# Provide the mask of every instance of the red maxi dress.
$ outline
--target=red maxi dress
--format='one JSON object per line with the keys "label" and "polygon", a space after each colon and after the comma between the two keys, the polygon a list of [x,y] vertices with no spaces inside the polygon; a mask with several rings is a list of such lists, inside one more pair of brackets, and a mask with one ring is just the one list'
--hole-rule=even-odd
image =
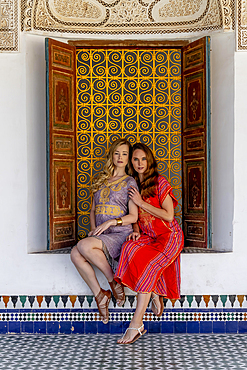
{"label": "red maxi dress", "polygon": [[[139,217],[138,222],[141,232],[141,237],[136,241],[128,241],[123,244],[117,269],[114,279],[136,292],[143,293],[148,293],[152,292],[170,299],[180,299],[180,252],[182,251],[184,243],[183,232],[175,219],[170,223],[154,216],[139,207]],[[168,194],[171,196],[175,208],[178,202],[172,192],[172,187],[164,177],[159,174],[156,196],[144,199],[145,201],[158,208],[162,208],[162,204]]]}

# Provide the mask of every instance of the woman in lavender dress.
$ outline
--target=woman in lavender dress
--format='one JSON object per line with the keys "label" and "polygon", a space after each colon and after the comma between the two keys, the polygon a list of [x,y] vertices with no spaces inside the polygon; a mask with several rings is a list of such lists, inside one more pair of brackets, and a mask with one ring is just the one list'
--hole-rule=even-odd
{"label": "woman in lavender dress", "polygon": [[119,306],[123,305],[125,298],[123,286],[113,280],[114,274],[111,265],[112,259],[116,259],[120,254],[121,246],[125,241],[127,236],[132,233],[132,224],[136,222],[138,217],[138,211],[137,207],[127,194],[130,187],[137,187],[135,180],[126,174],[126,169],[129,163],[129,151],[131,147],[129,143],[126,139],[117,139],[111,146],[108,153],[106,163],[102,172],[94,179],[92,187],[93,197],[92,208],[90,214],[91,231],[89,232],[88,237],[78,242],[71,252],[71,259],[81,276],[90,288],[95,296],[96,301],[102,321],[106,324],[109,319],[109,314],[108,307],[110,300],[111,294],[110,290],[105,290],[101,288],[97,279],[92,264],[100,269],[107,279]]}

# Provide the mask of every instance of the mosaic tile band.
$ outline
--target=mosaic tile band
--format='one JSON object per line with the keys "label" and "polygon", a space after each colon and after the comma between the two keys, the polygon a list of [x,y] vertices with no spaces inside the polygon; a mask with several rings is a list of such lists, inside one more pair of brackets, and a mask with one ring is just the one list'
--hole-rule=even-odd
{"label": "mosaic tile band", "polygon": [[[93,309],[97,307],[94,296],[92,295],[31,295],[33,296],[25,295],[14,295],[8,296],[0,296],[0,310],[5,310],[32,309]],[[165,309],[169,309],[173,310],[180,309],[237,309],[241,308],[247,309],[247,295],[181,295],[180,300],[174,300],[164,299],[164,303]],[[121,310],[121,312],[127,310],[136,308],[136,295],[126,295],[126,300],[124,305]],[[114,309],[117,307],[115,298],[113,296],[109,306],[110,309]]]}
{"label": "mosaic tile band", "polygon": [[[29,296],[21,295],[19,296],[0,296],[0,334],[14,333],[47,334],[87,334],[110,333],[114,334],[121,333],[126,329],[133,315],[136,304],[136,297],[128,294],[123,308],[117,308],[115,299],[110,302],[110,321],[106,326],[100,321],[94,297],[90,295],[79,295]],[[144,322],[147,329],[150,333],[247,333],[247,295],[188,295],[174,301],[164,299],[165,307],[162,317],[158,318],[148,309],[144,316]]]}

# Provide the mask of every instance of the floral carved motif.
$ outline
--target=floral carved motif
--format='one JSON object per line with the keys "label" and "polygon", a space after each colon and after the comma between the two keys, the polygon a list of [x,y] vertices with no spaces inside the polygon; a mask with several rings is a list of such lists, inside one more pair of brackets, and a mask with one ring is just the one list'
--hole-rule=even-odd
{"label": "floral carved motif", "polygon": [[56,11],[61,15],[66,17],[83,18],[92,18],[96,19],[100,17],[102,14],[101,10],[96,6],[92,4],[88,1],[81,0],[77,0],[66,2],[59,0],[54,0],[54,6]]}
{"label": "floral carved motif", "polygon": [[169,0],[169,3],[162,6],[159,10],[160,17],[164,18],[171,17],[177,17],[190,16],[200,11],[203,1],[204,0],[199,0],[191,2],[189,2],[186,0]]}
{"label": "floral carved motif", "polygon": [[66,199],[68,195],[68,190],[67,183],[64,176],[63,176],[60,184],[59,193],[62,199],[62,203],[63,207],[65,207],[66,201]]}
{"label": "floral carved motif", "polygon": [[114,23],[118,24],[123,22],[124,23],[136,23],[149,22],[149,20],[147,16],[147,7],[143,6],[136,0],[123,0],[111,10],[111,14],[110,18],[109,23]]}
{"label": "floral carved motif", "polygon": [[196,89],[194,88],[193,87],[192,100],[190,104],[190,108],[192,112],[193,120],[196,120],[197,110],[199,104],[199,100],[198,102],[196,94]]}
{"label": "floral carved motif", "polygon": [[17,51],[18,49],[18,0],[0,0],[0,51]]}

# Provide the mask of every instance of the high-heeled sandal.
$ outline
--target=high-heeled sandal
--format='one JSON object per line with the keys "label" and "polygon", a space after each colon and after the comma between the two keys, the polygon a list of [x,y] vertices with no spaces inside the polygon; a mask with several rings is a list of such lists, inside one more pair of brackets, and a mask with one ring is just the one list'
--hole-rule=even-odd
{"label": "high-heeled sandal", "polygon": [[160,311],[157,315],[154,311],[152,307],[153,304],[154,306],[158,313],[158,308],[155,302],[155,298],[151,298],[151,309],[156,316],[159,317],[163,314],[164,309],[164,305],[163,296],[159,296],[160,305],[161,305]]}
{"label": "high-heeled sandal", "polygon": [[[108,308],[111,296],[111,292],[112,291],[108,290],[107,291],[103,289],[102,288],[95,298],[98,309],[101,317],[104,324],[107,324],[109,320],[109,312]],[[101,303],[103,299],[106,295],[107,299],[106,302],[102,303]]]}
{"label": "high-heeled sandal", "polygon": [[118,306],[120,307],[124,304],[125,300],[125,294],[123,286],[115,281],[114,279],[111,283],[110,281],[109,284],[112,290],[113,295],[117,301]]}

